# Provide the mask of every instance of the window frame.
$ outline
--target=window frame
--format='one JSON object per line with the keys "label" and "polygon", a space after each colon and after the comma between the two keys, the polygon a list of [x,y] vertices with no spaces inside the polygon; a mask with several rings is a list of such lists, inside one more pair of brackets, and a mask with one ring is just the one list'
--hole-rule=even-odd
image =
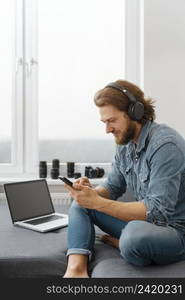
{"label": "window frame", "polygon": [[[38,54],[38,24],[37,20],[38,16],[37,0],[15,0],[15,46],[13,84],[14,88],[13,90],[12,109],[12,164],[0,164],[0,175],[4,174],[12,176],[16,174],[20,176],[35,176],[38,172],[38,94],[38,73],[39,69]],[[144,48],[144,18],[144,0],[123,0],[123,33],[124,37],[123,54],[123,61],[125,68],[125,79],[129,80],[144,88],[143,76],[144,64],[143,66]],[[78,164],[79,170],[85,167],[83,162]],[[105,164],[100,167],[110,168],[111,163]],[[98,164],[90,163],[94,167]],[[65,166],[65,164],[60,165]]]}
{"label": "window frame", "polygon": [[22,45],[23,37],[23,21],[22,16],[23,4],[22,0],[16,0],[14,8],[15,9],[14,28],[12,28],[15,43],[12,52],[12,92],[11,107],[12,111],[11,134],[12,139],[11,144],[11,163],[0,163],[0,174],[15,174],[23,172],[23,117],[22,119],[23,113],[23,80],[22,82],[23,76],[23,49]]}

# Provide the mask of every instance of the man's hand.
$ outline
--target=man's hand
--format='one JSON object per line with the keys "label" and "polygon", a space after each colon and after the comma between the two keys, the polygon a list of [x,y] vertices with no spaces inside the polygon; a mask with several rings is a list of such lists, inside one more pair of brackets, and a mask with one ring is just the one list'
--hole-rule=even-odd
{"label": "man's hand", "polygon": [[77,203],[81,206],[85,208],[94,209],[98,209],[101,205],[101,198],[96,191],[96,190],[86,185],[83,185],[78,183],[77,187],[79,188],[77,190],[75,184],[73,184],[73,187],[69,187],[71,186],[64,184],[65,188],[69,191],[71,195]]}
{"label": "man's hand", "polygon": [[81,185],[86,186],[92,187],[88,178],[86,177],[80,177],[82,178],[78,178],[73,184],[73,188],[76,188],[74,189],[80,190],[81,189]]}

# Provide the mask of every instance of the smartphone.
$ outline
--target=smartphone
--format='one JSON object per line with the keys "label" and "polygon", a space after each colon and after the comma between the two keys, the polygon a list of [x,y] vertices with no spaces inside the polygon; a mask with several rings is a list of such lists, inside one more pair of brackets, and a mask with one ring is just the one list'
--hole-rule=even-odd
{"label": "smartphone", "polygon": [[65,177],[58,176],[58,178],[68,185],[72,187],[73,186],[73,182],[72,182]]}

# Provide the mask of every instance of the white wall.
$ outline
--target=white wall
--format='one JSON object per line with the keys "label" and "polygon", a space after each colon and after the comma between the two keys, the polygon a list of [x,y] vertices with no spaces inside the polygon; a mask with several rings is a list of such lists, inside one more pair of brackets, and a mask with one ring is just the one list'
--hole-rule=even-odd
{"label": "white wall", "polygon": [[185,0],[144,0],[144,65],[144,87],[145,93],[155,99],[156,101],[157,122],[168,124],[176,129],[185,137],[185,54]]}

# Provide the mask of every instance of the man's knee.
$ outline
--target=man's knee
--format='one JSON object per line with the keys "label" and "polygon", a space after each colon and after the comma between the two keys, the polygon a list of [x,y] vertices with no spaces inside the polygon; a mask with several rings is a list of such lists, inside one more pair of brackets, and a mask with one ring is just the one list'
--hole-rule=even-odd
{"label": "man's knee", "polygon": [[142,254],[143,254],[146,248],[146,244],[150,235],[149,223],[145,221],[135,220],[129,222],[122,231],[119,242],[119,246],[121,254],[126,261],[133,264],[140,265],[144,265],[149,264],[145,261],[141,259],[138,258],[141,257],[142,259]]}
{"label": "man's knee", "polygon": [[78,213],[82,212],[86,212],[87,210],[87,209],[81,206],[74,200],[73,201],[71,205],[69,210],[69,214],[71,214],[75,212],[80,212]]}

